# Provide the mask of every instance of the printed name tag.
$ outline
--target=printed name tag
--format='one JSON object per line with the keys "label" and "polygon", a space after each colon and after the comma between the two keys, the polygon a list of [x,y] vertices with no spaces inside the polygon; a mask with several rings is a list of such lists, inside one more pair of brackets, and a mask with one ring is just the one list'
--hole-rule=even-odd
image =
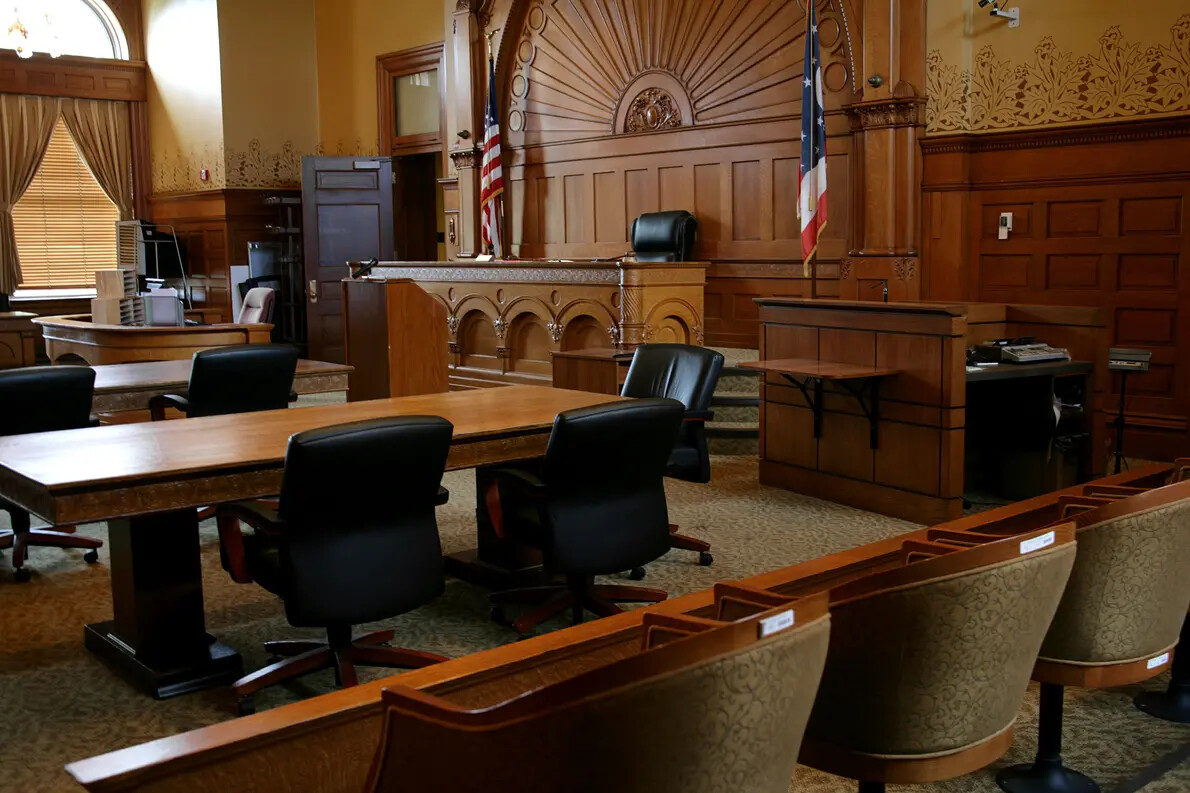
{"label": "printed name tag", "polygon": [[1056,538],[1055,532],[1051,531],[1031,539],[1020,542],[1020,554],[1022,555],[1036,551],[1054,544]]}
{"label": "printed name tag", "polygon": [[1167,652],[1151,659],[1147,663],[1147,669],[1150,670],[1163,665],[1169,662],[1170,654]]}
{"label": "printed name tag", "polygon": [[763,638],[792,627],[795,622],[795,614],[793,610],[788,610],[759,621],[759,637]]}

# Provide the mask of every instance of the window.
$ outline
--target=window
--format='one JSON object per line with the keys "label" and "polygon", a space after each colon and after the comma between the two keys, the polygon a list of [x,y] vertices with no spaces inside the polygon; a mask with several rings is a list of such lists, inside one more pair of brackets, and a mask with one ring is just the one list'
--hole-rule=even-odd
{"label": "window", "polygon": [[443,87],[439,79],[443,71],[443,43],[377,56],[379,132],[381,151],[393,155],[433,153],[442,147],[442,128],[445,123],[443,108]]}
{"label": "window", "polygon": [[59,119],[51,138],[47,153],[31,185],[14,208],[13,213],[16,240],[23,278],[20,289],[94,288],[94,270],[114,267],[116,263],[116,226],[119,216],[116,206],[107,198],[78,152],[63,120]]}
{"label": "window", "polygon": [[122,28],[110,8],[101,0],[16,0],[11,7],[7,6],[0,16],[4,28],[8,28],[7,41],[0,39],[0,46],[17,50],[22,53],[45,52],[56,57],[63,54],[108,59],[128,59],[128,47]]}

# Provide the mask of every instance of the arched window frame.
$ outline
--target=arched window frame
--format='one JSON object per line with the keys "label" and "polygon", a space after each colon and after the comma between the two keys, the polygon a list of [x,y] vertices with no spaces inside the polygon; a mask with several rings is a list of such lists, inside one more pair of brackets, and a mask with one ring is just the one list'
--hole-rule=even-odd
{"label": "arched window frame", "polygon": [[103,24],[113,45],[113,51],[117,60],[128,60],[130,56],[127,40],[121,24],[112,9],[102,0],[82,0],[83,3],[93,11]]}

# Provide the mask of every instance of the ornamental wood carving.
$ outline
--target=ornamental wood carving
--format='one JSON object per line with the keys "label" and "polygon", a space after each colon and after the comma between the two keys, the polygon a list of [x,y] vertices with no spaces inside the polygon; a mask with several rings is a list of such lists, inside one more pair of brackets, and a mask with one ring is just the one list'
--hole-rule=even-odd
{"label": "ornamental wood carving", "polygon": [[[520,26],[507,63],[507,140],[513,146],[548,140],[572,140],[625,131],[651,131],[684,125],[718,124],[794,116],[799,113],[805,16],[802,3],[750,0],[728,3],[669,0],[576,0],[566,3],[530,0],[518,19],[514,10],[510,23]],[[852,29],[858,23],[841,0],[818,3],[820,44],[824,63],[824,82],[828,93],[852,92]],[[635,103],[642,92],[629,89],[647,73],[670,77],[671,116],[654,106],[655,126],[617,128],[614,123],[624,103]],[[689,119],[676,112],[685,104],[692,110]],[[645,106],[655,98],[645,90]]]}
{"label": "ornamental wood carving", "polygon": [[643,91],[634,98],[628,108],[624,132],[652,132],[682,126],[682,116],[672,96],[661,88],[650,88]]}

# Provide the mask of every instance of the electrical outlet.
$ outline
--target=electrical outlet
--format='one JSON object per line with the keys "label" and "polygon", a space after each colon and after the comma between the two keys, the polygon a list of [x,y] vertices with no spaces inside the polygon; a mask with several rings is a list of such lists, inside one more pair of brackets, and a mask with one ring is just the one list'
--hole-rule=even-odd
{"label": "electrical outlet", "polygon": [[200,170],[200,181],[204,183],[208,182],[210,177],[209,170],[204,168]]}
{"label": "electrical outlet", "polygon": [[1006,240],[1013,228],[1013,212],[1002,212],[999,217],[998,239],[1002,240]]}

